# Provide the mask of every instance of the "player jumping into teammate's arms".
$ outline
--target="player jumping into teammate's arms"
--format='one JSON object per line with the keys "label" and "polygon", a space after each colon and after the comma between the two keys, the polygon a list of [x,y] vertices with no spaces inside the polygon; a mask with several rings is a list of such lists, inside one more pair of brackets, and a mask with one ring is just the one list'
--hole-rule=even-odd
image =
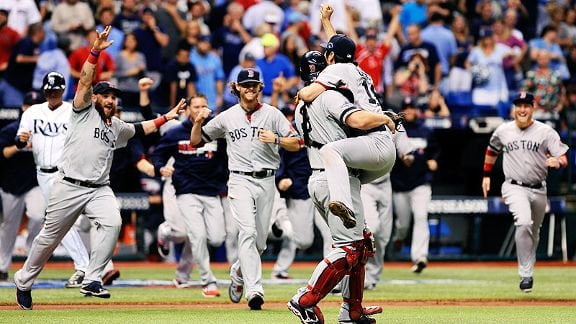
{"label": "player jumping into teammate's arms", "polygon": [[100,52],[110,46],[113,42],[107,40],[112,26],[107,26],[94,42],[91,53],[82,68],[81,75],[73,102],[73,111],[59,167],[60,176],[54,183],[45,216],[45,225],[34,241],[26,261],[21,269],[15,273],[16,295],[18,304],[22,309],[29,310],[33,307],[31,289],[34,281],[63,237],[82,212],[89,218],[94,228],[91,233],[92,250],[88,268],[80,292],[86,296],[109,298],[111,293],[102,287],[102,272],[113,253],[121,226],[121,220],[118,203],[109,185],[109,175],[114,149],[125,146],[129,139],[135,135],[141,136],[149,134],[155,131],[168,120],[177,118],[186,106],[184,98],[168,113],[155,119],[134,124],[128,124],[114,116],[118,97],[122,92],[109,82],[100,82],[93,87],[92,84]]}

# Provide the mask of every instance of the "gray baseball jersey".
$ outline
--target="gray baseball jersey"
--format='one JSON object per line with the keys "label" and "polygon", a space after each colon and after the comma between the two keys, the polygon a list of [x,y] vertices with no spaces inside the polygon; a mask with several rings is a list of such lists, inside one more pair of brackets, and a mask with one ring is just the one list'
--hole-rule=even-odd
{"label": "gray baseball jersey", "polygon": [[100,184],[108,183],[113,153],[115,149],[125,147],[128,141],[135,133],[134,125],[125,122],[113,116],[111,126],[105,123],[96,109],[92,106],[79,111],[73,110],[70,125],[64,146],[62,158],[59,167],[65,176],[79,180]]}
{"label": "gray baseball jersey", "polygon": [[503,170],[507,180],[513,180],[528,184],[536,184],[541,183],[546,180],[547,174],[546,160],[548,154],[554,157],[558,157],[567,152],[568,146],[561,142],[560,138],[557,132],[549,126],[536,120],[531,126],[523,130],[518,127],[514,121],[510,121],[499,126],[493,134],[490,140],[490,147],[496,151],[504,153],[503,160]]}
{"label": "gray baseball jersey", "polygon": [[352,91],[354,98],[354,103],[359,107],[365,110],[373,112],[382,112],[382,109],[376,97],[373,81],[370,76],[353,63],[335,63],[337,64],[328,65],[320,74],[315,82],[316,82],[326,87],[345,87]]}
{"label": "gray baseball jersey", "polygon": [[267,104],[263,104],[253,112],[248,114],[238,103],[227,110],[219,114],[202,127],[202,137],[205,142],[209,142],[217,138],[226,138],[227,142],[227,151],[230,170],[248,172],[266,169],[277,169],[279,165],[278,145],[272,144],[262,143],[258,138],[258,134],[259,130],[271,130],[276,132],[279,137],[291,137],[296,136],[296,132],[281,112],[276,108]]}

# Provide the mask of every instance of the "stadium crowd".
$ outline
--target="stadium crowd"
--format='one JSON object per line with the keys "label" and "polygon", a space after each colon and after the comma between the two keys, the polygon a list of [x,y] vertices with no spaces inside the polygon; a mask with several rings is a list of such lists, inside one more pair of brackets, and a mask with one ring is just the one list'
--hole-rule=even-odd
{"label": "stadium crowd", "polygon": [[[41,91],[43,77],[52,70],[61,73],[67,80],[65,99],[70,101],[74,95],[82,65],[90,53],[90,46],[104,26],[113,25],[109,38],[115,42],[99,58],[94,83],[107,80],[115,83],[122,92],[121,112],[138,112],[148,119],[175,106],[181,98],[195,98],[200,94],[205,96],[208,106],[216,115],[238,102],[228,86],[244,68],[253,68],[260,73],[264,84],[262,101],[278,107],[290,119],[295,109],[293,98],[302,86],[298,73],[299,58],[309,50],[319,50],[326,39],[321,29],[319,16],[321,0],[240,0],[236,1],[168,0],[1,0],[0,5],[0,107],[20,108],[31,91]],[[395,1],[362,0],[330,0],[335,10],[331,21],[338,32],[349,35],[356,43],[356,62],[372,78],[379,101],[392,109],[407,111],[408,123],[425,120],[434,127],[459,127],[462,117],[494,116],[509,119],[512,98],[522,89],[535,95],[537,117],[551,121],[564,131],[576,126],[576,9],[574,1],[466,0],[417,0]],[[111,185],[115,192],[148,192],[156,196],[142,224],[153,236],[164,219],[160,202],[159,175],[168,176],[179,172],[164,165],[170,156],[155,148],[159,142],[171,140],[159,136],[130,140],[128,147],[116,151],[111,173]],[[396,168],[392,173],[392,187],[395,192],[412,191],[431,183],[438,151],[430,144],[418,171]],[[286,174],[278,172],[276,181],[283,197],[299,199],[299,193],[279,177]],[[127,212],[123,214],[124,230],[128,234],[135,225],[134,213]],[[206,194],[212,196],[225,195],[225,179],[218,179],[220,187]],[[430,137],[431,132],[418,127],[416,137]],[[417,174],[408,181],[394,181],[406,178],[405,173]],[[401,243],[405,234],[398,234],[395,240]],[[282,235],[281,225],[273,229]],[[279,270],[278,277],[287,276]]]}

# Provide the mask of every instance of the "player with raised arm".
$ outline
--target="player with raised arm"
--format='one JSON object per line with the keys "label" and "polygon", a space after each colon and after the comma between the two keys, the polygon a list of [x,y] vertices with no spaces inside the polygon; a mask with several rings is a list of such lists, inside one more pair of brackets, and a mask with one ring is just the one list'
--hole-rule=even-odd
{"label": "player with raised arm", "polygon": [[238,260],[231,266],[230,273],[232,283],[229,288],[229,296],[232,302],[237,303],[241,300],[245,285],[248,305],[253,310],[260,310],[264,300],[264,292],[261,281],[262,271],[260,255],[266,249],[266,239],[269,231],[275,186],[275,173],[280,161],[278,148],[281,147],[289,151],[298,151],[300,147],[300,139],[283,114],[275,107],[258,101],[263,85],[260,79],[260,73],[253,69],[242,69],[238,75],[237,82],[231,84],[231,90],[239,98],[240,102],[216,116],[203,126],[203,122],[212,112],[206,108],[199,112],[194,122],[191,132],[190,144],[197,147],[219,138],[225,138],[227,147],[229,176],[228,195],[231,210],[239,231],[238,250]]}
{"label": "player with raised arm", "polygon": [[[362,170],[362,183],[368,183],[388,173],[392,167],[395,159],[395,149],[391,138],[401,120],[398,115],[391,112],[384,112],[375,94],[372,79],[354,63],[354,58],[356,47],[352,39],[344,35],[336,34],[330,22],[330,17],[333,11],[329,5],[323,4],[321,8],[322,25],[330,38],[325,47],[324,55],[328,64],[315,81],[299,91],[298,97],[306,102],[310,102],[326,90],[332,88],[346,89],[348,94],[348,100],[366,112],[370,112],[380,114],[386,118],[385,122],[381,123],[367,122],[371,119],[354,118],[363,124],[351,124],[350,127],[363,130],[360,134],[351,134],[345,139],[329,143],[321,148],[320,152],[324,161],[330,194],[330,209],[333,214],[341,218],[347,228],[355,227],[355,211],[352,205],[349,189],[348,177],[341,176],[350,168]],[[397,17],[390,28],[389,34],[393,35],[397,25]],[[356,135],[367,135],[360,137]]]}
{"label": "player with raised arm", "polygon": [[549,168],[557,168],[566,167],[568,163],[566,156],[568,146],[562,142],[557,132],[549,126],[532,118],[535,108],[533,95],[525,92],[520,92],[514,100],[512,113],[515,120],[500,125],[493,133],[485,153],[484,172],[482,187],[484,197],[487,197],[490,187],[490,176],[495,162],[499,154],[503,154],[503,169],[505,177],[505,181],[502,186],[502,196],[514,218],[518,266],[518,271],[520,278],[519,288],[525,292],[531,292],[533,285],[533,274],[540,229],[545,215],[547,200],[546,179]]}
{"label": "player with raised arm", "polygon": [[81,75],[73,103],[73,109],[59,167],[59,176],[52,188],[45,217],[45,225],[34,241],[28,256],[22,268],[15,273],[16,295],[17,303],[22,309],[31,310],[33,306],[31,292],[34,281],[63,237],[73,225],[80,214],[84,213],[89,219],[93,228],[91,232],[91,256],[88,268],[80,290],[83,295],[104,298],[110,298],[110,292],[102,287],[102,273],[113,253],[121,226],[121,220],[118,203],[109,185],[109,175],[114,149],[125,146],[130,137],[149,134],[155,131],[168,120],[177,118],[185,106],[184,98],[168,113],[155,119],[134,124],[124,122],[114,116],[118,97],[122,92],[109,82],[100,82],[93,87],[92,85],[99,54],[113,43],[107,39],[112,26],[107,26],[94,42],[89,56],[82,68]]}

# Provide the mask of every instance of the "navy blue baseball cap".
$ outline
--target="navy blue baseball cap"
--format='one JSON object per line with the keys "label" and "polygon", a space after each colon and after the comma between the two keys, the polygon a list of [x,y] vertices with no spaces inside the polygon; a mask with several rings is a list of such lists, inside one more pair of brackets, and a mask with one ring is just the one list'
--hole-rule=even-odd
{"label": "navy blue baseball cap", "polygon": [[518,95],[514,98],[513,103],[514,105],[518,105],[522,103],[526,103],[530,105],[534,105],[534,96],[528,92],[522,91],[518,93]]}
{"label": "navy blue baseball cap", "polygon": [[346,59],[352,62],[356,51],[356,47],[354,41],[349,37],[345,35],[341,34],[337,34],[332,36],[328,42],[324,44],[321,44],[321,47],[325,48],[326,50],[331,51],[341,58]]}
{"label": "navy blue baseball cap", "polygon": [[29,91],[31,92],[27,92],[24,97],[23,104],[26,105],[30,106],[36,104],[42,103],[44,100],[44,99],[41,93],[37,91]]}
{"label": "navy blue baseball cap", "polygon": [[115,86],[115,85],[108,81],[99,81],[93,88],[93,94],[97,94],[112,93],[116,96],[118,97],[122,95],[122,91]]}
{"label": "navy blue baseball cap", "polygon": [[248,69],[244,69],[240,71],[237,78],[237,82],[238,84],[251,83],[261,83],[260,74],[257,70],[249,68]]}

